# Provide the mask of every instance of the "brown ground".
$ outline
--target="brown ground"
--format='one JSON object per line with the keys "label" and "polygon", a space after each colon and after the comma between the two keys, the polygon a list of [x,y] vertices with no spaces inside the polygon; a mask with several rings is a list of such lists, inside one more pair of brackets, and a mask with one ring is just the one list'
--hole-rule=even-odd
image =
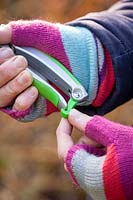
{"label": "brown ground", "polygon": [[[79,189],[72,185],[69,177],[64,172],[62,164],[58,161],[56,150],[56,142],[55,131],[60,119],[59,114],[54,114],[45,119],[39,119],[34,122],[25,124],[24,123],[20,123],[8,117],[8,116],[0,112],[0,125],[1,129],[0,140],[0,200],[70,200],[85,200],[86,198],[84,193]],[[5,23],[11,19],[15,18],[34,18],[39,17],[50,20],[64,22],[75,18],[87,13],[89,11],[95,11],[105,9],[114,1],[102,0],[61,0],[63,1],[55,0],[51,1],[43,0],[38,1],[36,0],[17,0],[0,0],[0,19],[1,23]],[[133,110],[133,101],[130,102],[107,115],[106,117],[115,121],[125,124],[133,124],[132,116]],[[75,131],[75,135],[79,136],[79,132]]]}

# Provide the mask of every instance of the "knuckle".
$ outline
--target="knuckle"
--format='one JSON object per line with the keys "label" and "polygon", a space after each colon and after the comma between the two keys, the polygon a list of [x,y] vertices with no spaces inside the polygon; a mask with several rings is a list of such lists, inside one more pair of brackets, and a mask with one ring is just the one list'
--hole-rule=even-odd
{"label": "knuckle", "polygon": [[6,61],[0,65],[0,76],[2,81],[4,78],[4,82],[6,80],[9,80],[14,77],[18,74],[20,74],[22,70],[25,70],[27,66],[27,60],[22,56],[13,56],[12,58],[7,61]]}
{"label": "knuckle", "polygon": [[9,67],[7,69],[6,64],[5,62],[4,64],[0,66],[0,75],[1,79],[7,80],[11,78],[9,77],[12,77],[15,73],[16,72]]}
{"label": "knuckle", "polygon": [[31,85],[32,81],[32,76],[30,72],[26,70],[23,70],[16,79],[17,84],[19,84],[19,85],[24,87],[27,86]]}
{"label": "knuckle", "polygon": [[0,63],[2,63],[6,60],[10,58],[14,55],[14,53],[11,48],[4,46],[0,48]]}
{"label": "knuckle", "polygon": [[5,75],[8,76],[9,72],[9,70],[7,74],[6,71],[4,67],[2,66],[4,65],[0,65],[0,75],[1,77],[5,77]]}
{"label": "knuckle", "polygon": [[7,86],[5,86],[0,89],[0,107],[2,107],[6,106],[13,100],[16,95],[15,96],[16,93],[9,85]]}
{"label": "knuckle", "polygon": [[7,84],[7,86],[5,88],[5,92],[8,97],[11,96],[13,96],[17,94],[18,89],[17,85],[15,88],[15,84],[9,83],[11,84]]}
{"label": "knuckle", "polygon": [[7,83],[7,92],[10,94],[8,95],[18,94],[20,93],[27,88],[32,84],[32,77],[30,73],[26,70],[23,71],[15,78],[10,82],[9,83],[8,85]]}

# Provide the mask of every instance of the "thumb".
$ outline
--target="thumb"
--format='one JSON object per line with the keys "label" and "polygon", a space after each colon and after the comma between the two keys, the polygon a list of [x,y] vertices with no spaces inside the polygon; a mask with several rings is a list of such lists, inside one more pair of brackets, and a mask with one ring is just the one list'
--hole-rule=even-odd
{"label": "thumb", "polygon": [[72,109],[70,112],[68,119],[70,123],[71,124],[76,128],[81,131],[84,132],[85,132],[85,130],[86,124],[94,117],[91,117],[87,115],[82,113],[75,109]]}
{"label": "thumb", "polygon": [[82,113],[74,109],[72,109],[69,115],[69,122],[74,126],[80,130],[88,137],[100,144],[106,146],[110,145],[119,134],[120,133],[119,129],[120,125],[118,125],[115,123],[111,122],[108,120],[102,117],[96,115],[93,117],[89,117],[89,116]]}
{"label": "thumb", "polygon": [[11,26],[7,24],[7,25],[2,24],[1,26],[0,24],[0,44],[7,44],[11,42],[12,35],[12,31]]}

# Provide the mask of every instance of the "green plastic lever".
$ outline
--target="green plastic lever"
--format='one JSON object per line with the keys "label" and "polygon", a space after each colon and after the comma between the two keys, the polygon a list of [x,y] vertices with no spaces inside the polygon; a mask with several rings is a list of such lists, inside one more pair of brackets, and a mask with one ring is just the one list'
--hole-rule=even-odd
{"label": "green plastic lever", "polygon": [[53,91],[55,90],[53,90],[48,86],[44,84],[40,81],[34,78],[33,81],[32,85],[36,87],[38,90],[40,94],[41,95],[47,99],[57,107],[59,102],[59,96]]}

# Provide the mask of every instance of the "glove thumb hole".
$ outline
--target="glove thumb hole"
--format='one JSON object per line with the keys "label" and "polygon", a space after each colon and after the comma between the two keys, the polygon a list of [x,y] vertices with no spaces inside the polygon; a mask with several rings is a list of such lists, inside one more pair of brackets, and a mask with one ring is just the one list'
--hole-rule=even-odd
{"label": "glove thumb hole", "polygon": [[100,148],[89,145],[83,144],[83,147],[89,155],[93,155],[97,158],[98,157],[104,156],[106,153],[106,149],[104,148]]}
{"label": "glove thumb hole", "polygon": [[88,137],[84,135],[85,136],[80,137],[79,141],[78,139],[78,144],[84,144],[89,145],[93,147],[99,148],[103,148],[103,145],[102,145],[98,143],[94,140],[93,140]]}
{"label": "glove thumb hole", "polygon": [[[93,196],[93,194],[95,195],[97,188],[98,184],[100,187],[102,184],[102,171],[103,165],[105,158],[105,151],[101,149],[93,147],[89,145],[81,144],[83,145],[79,144],[73,148],[73,153],[75,148],[77,150],[71,160],[69,155],[66,160],[66,165],[67,169],[66,169],[70,174],[71,175],[74,182],[79,185],[83,188]],[[71,166],[70,163],[70,159],[71,161]]]}

